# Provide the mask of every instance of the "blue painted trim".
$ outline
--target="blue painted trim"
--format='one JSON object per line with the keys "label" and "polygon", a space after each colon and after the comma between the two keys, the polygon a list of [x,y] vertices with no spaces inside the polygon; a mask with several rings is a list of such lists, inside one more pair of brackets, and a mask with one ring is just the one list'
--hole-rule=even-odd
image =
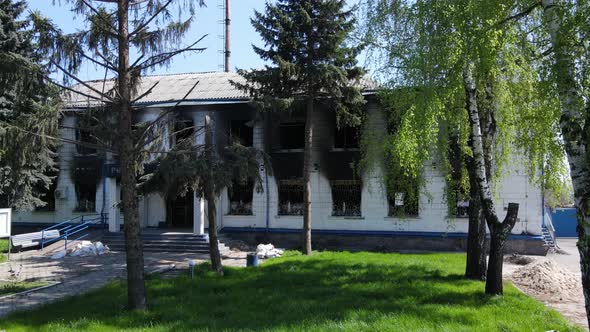
{"label": "blue painted trim", "polygon": [[[467,233],[463,233],[453,232],[449,233],[441,232],[416,232],[410,231],[406,232],[402,231],[372,231],[350,230],[326,230],[316,229],[311,232],[317,234],[337,235],[348,236],[399,236],[418,237],[441,238],[467,238]],[[300,233],[301,229],[273,228],[266,230],[266,228],[257,228],[225,227],[220,231],[230,233],[232,232],[237,233],[262,233],[267,231],[270,233]],[[542,240],[542,235],[533,235],[511,234],[508,239],[521,240]]]}
{"label": "blue painted trim", "polygon": [[[12,222],[12,226],[15,227],[44,227],[42,228],[50,227],[56,225],[55,223],[50,223],[28,222]],[[87,225],[91,228],[105,228],[105,224],[99,223],[101,224],[93,224]],[[71,227],[76,225],[80,225],[79,221],[78,223],[66,223],[62,225],[65,226],[69,226]]]}

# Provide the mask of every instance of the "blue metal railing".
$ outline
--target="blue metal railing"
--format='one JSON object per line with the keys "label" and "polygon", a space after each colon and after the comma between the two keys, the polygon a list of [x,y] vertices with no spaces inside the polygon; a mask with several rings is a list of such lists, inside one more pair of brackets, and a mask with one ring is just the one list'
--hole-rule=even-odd
{"label": "blue metal railing", "polygon": [[[41,250],[47,245],[62,239],[64,240],[64,250],[67,250],[68,241],[73,235],[77,235],[81,232],[88,229],[93,225],[101,224],[106,225],[106,214],[95,214],[91,215],[84,215],[75,217],[59,223],[50,227],[46,228],[41,231]],[[56,237],[46,238],[45,232],[51,230],[57,230],[60,236]],[[73,241],[79,240],[89,235],[91,233],[86,233],[72,240]]]}

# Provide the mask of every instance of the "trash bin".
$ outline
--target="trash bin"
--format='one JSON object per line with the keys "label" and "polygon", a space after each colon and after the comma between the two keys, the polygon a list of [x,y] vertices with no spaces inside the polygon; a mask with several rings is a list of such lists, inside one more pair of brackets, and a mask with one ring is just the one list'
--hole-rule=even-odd
{"label": "trash bin", "polygon": [[259,262],[258,257],[256,253],[248,253],[247,256],[247,265],[248,267],[252,266],[254,267],[258,266]]}

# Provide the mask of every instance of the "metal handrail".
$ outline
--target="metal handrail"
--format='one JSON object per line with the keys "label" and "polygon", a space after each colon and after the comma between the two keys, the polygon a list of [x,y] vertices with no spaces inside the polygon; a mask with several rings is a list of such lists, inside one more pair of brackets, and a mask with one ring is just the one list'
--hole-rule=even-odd
{"label": "metal handrail", "polygon": [[[41,231],[41,249],[45,248],[45,245],[59,240],[64,238],[65,242],[64,249],[67,249],[68,241],[68,237],[89,228],[91,224],[97,224],[97,220],[101,222],[101,224],[106,224],[106,215],[102,214],[93,214],[91,215],[84,215],[75,217],[59,223],[50,227],[46,228]],[[58,237],[46,240],[45,235],[45,231],[56,229],[64,225],[66,226],[58,230],[60,234]],[[76,220],[80,218],[80,223],[76,224],[71,223]],[[90,234],[88,233],[74,240],[74,241],[78,240]],[[92,217],[94,218],[87,218]]]}

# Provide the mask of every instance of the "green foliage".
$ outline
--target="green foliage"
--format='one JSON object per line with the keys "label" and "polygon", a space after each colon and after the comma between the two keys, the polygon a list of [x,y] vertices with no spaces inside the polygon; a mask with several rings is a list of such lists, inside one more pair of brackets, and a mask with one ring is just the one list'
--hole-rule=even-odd
{"label": "green foliage", "polygon": [[46,83],[44,76],[47,71],[38,64],[43,56],[32,42],[25,21],[17,21],[25,9],[25,3],[9,1],[0,2],[0,206],[13,208],[17,210],[31,210],[46,204],[43,200],[44,191],[49,189],[54,179],[46,174],[55,170],[55,157],[56,141],[50,138],[58,133],[57,123],[58,119],[58,102],[57,91]]}
{"label": "green foliage", "polygon": [[345,0],[312,1],[280,0],[273,4],[267,3],[264,13],[256,12],[251,22],[265,44],[265,48],[254,47],[254,51],[264,60],[272,64],[260,70],[238,71],[246,80],[245,84],[233,83],[238,87],[250,93],[254,104],[260,111],[289,110],[295,99],[301,100],[310,98],[327,105],[329,109],[335,111],[339,124],[358,126],[361,121],[361,107],[365,102],[361,94],[358,82],[363,73],[362,69],[356,66],[356,57],[363,48],[347,45],[348,38],[354,27],[353,9],[345,9]]}
{"label": "green foliage", "polygon": [[265,154],[254,148],[248,147],[235,143],[223,148],[221,152],[212,154],[212,160],[208,160],[204,151],[206,147],[196,145],[189,139],[176,144],[170,151],[154,161],[154,172],[143,175],[140,180],[140,188],[143,193],[154,192],[159,192],[168,197],[184,196],[191,189],[200,195],[204,195],[204,186],[207,180],[213,185],[213,190],[218,194],[224,188],[231,188],[235,183],[243,184],[252,179],[258,191],[262,191],[262,181],[259,169],[259,160],[266,160],[266,165],[270,165]]}
{"label": "green foliage", "polygon": [[[468,145],[468,123],[463,85],[463,71],[467,63],[473,62],[476,68],[475,75],[479,106],[483,113],[495,109],[497,137],[493,152],[495,166],[492,180],[498,180],[513,161],[517,165],[526,165],[532,180],[544,183],[546,188],[560,188],[563,182],[564,156],[557,133],[558,123],[554,115],[557,111],[555,98],[548,94],[543,79],[537,73],[533,56],[529,44],[523,42],[524,34],[513,22],[504,20],[530,4],[500,0],[480,2],[471,0],[449,1],[430,1],[369,0],[364,8],[365,18],[363,31],[370,46],[371,57],[378,60],[383,69],[382,74],[391,85],[402,89],[417,88],[408,112],[402,115],[399,131],[390,147],[405,171],[413,173],[431,159],[439,164],[447,182],[446,194],[450,210],[454,209],[456,199],[469,191],[463,160],[471,155]],[[397,97],[383,100],[387,104],[406,103]]]}
{"label": "green foliage", "polygon": [[56,304],[12,315],[3,320],[2,325],[8,331],[209,331],[548,331],[583,331],[571,325],[557,313],[508,284],[503,298],[482,296],[480,289],[482,282],[463,279],[465,255],[461,254],[397,254],[322,252],[306,258],[296,252],[287,252],[285,257],[270,260],[257,268],[225,268],[225,276],[220,278],[205,265],[197,266],[195,280],[185,275],[172,279],[150,277],[147,283],[150,302],[150,310],[139,312],[124,311],[126,283],[118,281],[84,295],[66,299]]}

